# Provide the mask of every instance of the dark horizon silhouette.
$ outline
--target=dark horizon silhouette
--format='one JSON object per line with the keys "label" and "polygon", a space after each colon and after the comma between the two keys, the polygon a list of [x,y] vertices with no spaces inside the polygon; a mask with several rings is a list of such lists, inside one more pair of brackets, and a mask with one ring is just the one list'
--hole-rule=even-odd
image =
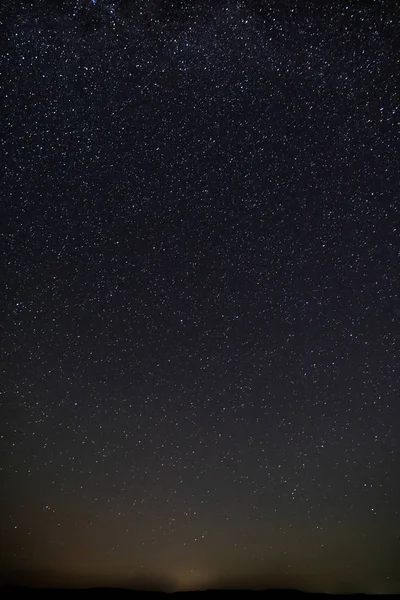
{"label": "dark horizon silhouette", "polygon": [[283,574],[274,574],[254,576],[254,574],[237,578],[232,577],[210,579],[208,583],[186,587],[170,577],[150,573],[139,575],[123,580],[115,580],[109,579],[108,583],[99,576],[96,584],[95,578],[86,582],[72,578],[64,573],[48,570],[32,572],[21,570],[0,573],[0,587],[22,588],[26,591],[35,589],[48,590],[85,590],[94,592],[98,590],[117,590],[125,592],[182,593],[195,593],[216,591],[222,593],[229,591],[244,592],[264,592],[272,595],[288,593],[302,595],[342,596],[373,595],[395,595],[400,594],[400,577],[386,586],[365,584],[365,586],[355,586],[350,582],[335,583],[322,589],[301,576],[293,577],[291,586],[289,577]]}

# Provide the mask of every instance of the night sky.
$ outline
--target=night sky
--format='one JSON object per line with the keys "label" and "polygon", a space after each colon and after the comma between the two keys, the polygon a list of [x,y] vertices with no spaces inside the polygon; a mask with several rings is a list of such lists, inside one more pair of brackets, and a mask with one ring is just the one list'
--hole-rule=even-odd
{"label": "night sky", "polygon": [[0,559],[3,578],[53,585],[148,585],[168,589],[219,586],[281,586],[324,591],[400,591],[400,237],[400,60],[400,11],[398,2],[254,1],[75,0],[70,2],[5,0],[1,4],[1,187],[0,220],[1,538]]}

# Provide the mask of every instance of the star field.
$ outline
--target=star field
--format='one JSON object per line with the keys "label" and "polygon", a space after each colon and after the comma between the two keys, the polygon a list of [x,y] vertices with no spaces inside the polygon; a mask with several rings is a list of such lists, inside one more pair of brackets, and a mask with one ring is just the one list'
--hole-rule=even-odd
{"label": "star field", "polygon": [[173,589],[269,585],[323,591],[400,592],[399,224],[400,12],[394,2],[221,1],[193,2],[75,0],[7,1],[0,8],[2,89],[1,316],[1,565],[5,576],[58,585],[146,584]]}

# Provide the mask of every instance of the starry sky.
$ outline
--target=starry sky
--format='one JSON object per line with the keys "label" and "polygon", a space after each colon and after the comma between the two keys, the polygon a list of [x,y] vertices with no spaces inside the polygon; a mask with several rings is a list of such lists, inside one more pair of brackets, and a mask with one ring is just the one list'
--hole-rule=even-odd
{"label": "starry sky", "polygon": [[1,40],[1,255],[0,564],[4,578],[50,585],[122,585],[185,589],[213,586],[282,586],[321,591],[400,591],[400,377],[399,368],[400,16],[398,3],[379,1],[224,0],[220,1],[4,0],[0,5]]}

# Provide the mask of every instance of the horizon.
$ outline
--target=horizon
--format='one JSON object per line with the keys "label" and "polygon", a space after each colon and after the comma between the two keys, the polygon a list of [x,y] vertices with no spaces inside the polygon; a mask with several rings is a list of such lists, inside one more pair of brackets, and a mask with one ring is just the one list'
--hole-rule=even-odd
{"label": "horizon", "polygon": [[199,573],[188,573],[182,578],[148,572],[140,572],[127,578],[100,577],[96,574],[77,577],[73,574],[51,570],[34,571],[23,570],[0,573],[0,586],[19,586],[36,589],[64,589],[68,590],[81,589],[85,590],[100,589],[111,589],[131,591],[160,592],[164,593],[222,591],[256,591],[277,592],[282,591],[305,594],[342,595],[387,595],[400,594],[400,578],[385,581],[387,583],[365,581],[363,585],[356,585],[350,581],[331,576],[331,581],[326,580],[322,583],[323,577],[310,574],[308,579],[302,574],[289,576],[283,573],[256,574],[252,572],[236,578],[231,576],[221,577],[200,577]]}

